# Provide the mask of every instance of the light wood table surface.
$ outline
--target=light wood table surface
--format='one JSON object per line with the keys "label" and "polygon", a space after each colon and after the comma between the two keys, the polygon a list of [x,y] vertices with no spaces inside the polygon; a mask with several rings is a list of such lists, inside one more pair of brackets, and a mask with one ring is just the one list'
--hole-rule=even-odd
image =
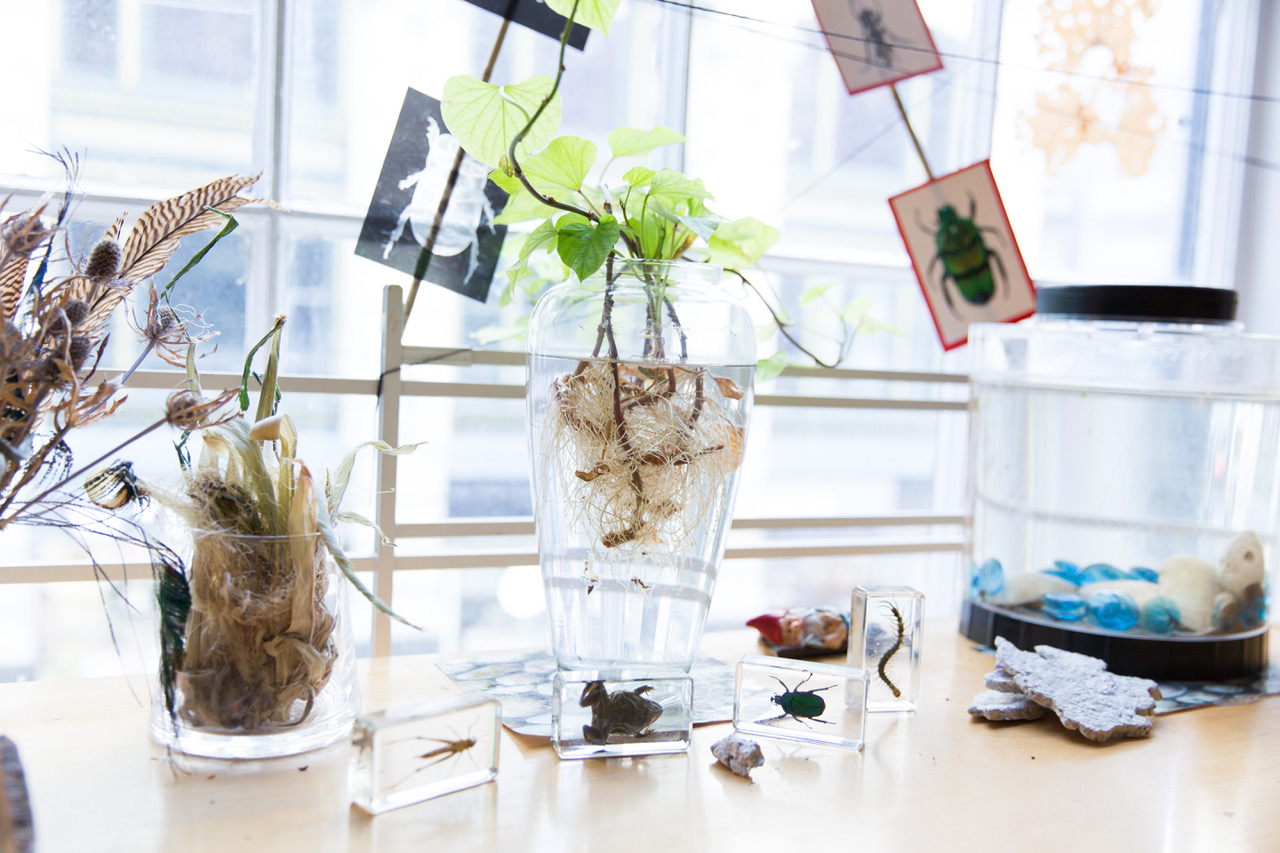
{"label": "light wood table surface", "polygon": [[[1152,737],[1097,745],[1047,719],[1029,723],[995,724],[972,720],[965,710],[994,660],[973,650],[950,623],[925,626],[921,705],[914,715],[871,715],[865,749],[853,752],[760,739],[767,760],[747,781],[716,765],[708,747],[731,730],[730,723],[698,727],[687,755],[559,762],[548,741],[503,733],[498,782],[373,817],[350,806],[345,786],[349,748],[340,745],[290,758],[237,762],[185,759],[180,773],[148,738],[145,682],[118,678],[0,685],[0,732],[15,740],[25,766],[41,851],[224,851],[494,850],[509,851],[755,851],[1022,850],[1223,851],[1280,849],[1280,696],[1245,705],[1199,709],[1159,717]],[[362,673],[366,709],[430,698],[456,689],[426,655],[369,661]],[[754,650],[753,631],[708,636],[703,651],[729,661]]]}

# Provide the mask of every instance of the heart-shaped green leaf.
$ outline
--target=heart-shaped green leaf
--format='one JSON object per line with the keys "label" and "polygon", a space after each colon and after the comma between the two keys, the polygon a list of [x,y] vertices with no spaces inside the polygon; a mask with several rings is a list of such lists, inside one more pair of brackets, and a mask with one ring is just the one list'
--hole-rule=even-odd
{"label": "heart-shaped green leaf", "polygon": [[[446,81],[442,103],[442,115],[449,131],[472,157],[494,168],[508,152],[512,139],[529,124],[529,120],[552,91],[553,81],[550,77],[537,76],[517,84],[500,87],[466,75],[458,75]],[[516,154],[522,159],[546,145],[559,127],[561,109],[558,91],[522,140]]]}
{"label": "heart-shaped green leaf", "polygon": [[572,15],[573,22],[592,29],[599,30],[607,35],[609,28],[616,13],[620,0],[546,0],[546,5],[551,9],[567,19]]}
{"label": "heart-shaped green leaf", "polygon": [[685,137],[671,129],[659,126],[647,131],[629,127],[616,128],[608,133],[607,140],[614,158],[643,155],[659,147],[685,141]]}
{"label": "heart-shaped green leaf", "polygon": [[562,261],[576,273],[580,280],[584,280],[599,270],[619,239],[619,227],[615,218],[607,215],[601,217],[598,223],[593,223],[585,217],[575,214],[566,214],[555,224],[558,233],[557,252]]}
{"label": "heart-shaped green leaf", "polygon": [[552,140],[543,151],[528,158],[521,166],[525,176],[538,192],[561,201],[569,202],[567,198],[580,190],[585,179],[596,159],[597,149],[595,143],[577,137],[563,136]]}

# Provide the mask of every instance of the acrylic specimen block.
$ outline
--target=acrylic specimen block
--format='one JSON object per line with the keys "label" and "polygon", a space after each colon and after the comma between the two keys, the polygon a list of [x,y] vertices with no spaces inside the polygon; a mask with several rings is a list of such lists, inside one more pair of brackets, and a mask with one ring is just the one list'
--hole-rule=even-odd
{"label": "acrylic specimen block", "polygon": [[748,654],[738,663],[735,690],[733,724],[738,731],[751,735],[792,740],[857,750],[862,748],[865,738],[865,716],[869,675],[865,669]]}
{"label": "acrylic specimen block", "polygon": [[447,696],[427,702],[398,706],[358,717],[354,725],[349,785],[352,802],[371,814],[377,814],[492,781],[496,778],[501,715],[499,702],[477,694],[467,693]]}
{"label": "acrylic specimen block", "polygon": [[871,676],[866,708],[870,712],[914,711],[918,701],[920,673],[921,627],[924,597],[918,590],[904,586],[886,586],[866,587],[858,586],[853,590],[847,662],[849,666],[867,670]]}
{"label": "acrylic specimen block", "polygon": [[635,671],[601,671],[584,670],[557,672],[553,686],[552,742],[558,756],[562,759],[647,755],[686,752],[691,741],[693,690],[693,679],[683,671],[647,673]]}

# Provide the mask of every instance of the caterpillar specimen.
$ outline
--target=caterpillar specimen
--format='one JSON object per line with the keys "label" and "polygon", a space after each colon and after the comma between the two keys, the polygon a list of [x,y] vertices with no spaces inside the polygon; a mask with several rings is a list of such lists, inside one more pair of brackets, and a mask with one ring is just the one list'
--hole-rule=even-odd
{"label": "caterpillar specimen", "polygon": [[889,661],[902,647],[905,634],[905,626],[903,618],[897,607],[891,602],[883,602],[888,608],[891,616],[896,622],[896,635],[893,645],[881,657],[877,668],[879,677],[888,687],[895,698],[899,698],[902,693],[889,677],[886,670]]}

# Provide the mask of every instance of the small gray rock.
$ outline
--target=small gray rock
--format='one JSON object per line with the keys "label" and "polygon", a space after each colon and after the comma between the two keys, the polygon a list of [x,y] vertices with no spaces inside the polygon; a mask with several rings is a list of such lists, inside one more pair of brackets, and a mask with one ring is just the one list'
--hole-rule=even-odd
{"label": "small gray rock", "polygon": [[1048,712],[1044,707],[1032,701],[1022,693],[1013,693],[996,690],[988,690],[976,696],[968,710],[971,715],[980,716],[992,721],[1032,720],[1042,717]]}
{"label": "small gray rock", "polygon": [[764,759],[760,745],[756,742],[736,734],[731,734],[712,744],[711,750],[716,759],[735,774],[748,779],[750,772],[753,768],[764,764]]}

